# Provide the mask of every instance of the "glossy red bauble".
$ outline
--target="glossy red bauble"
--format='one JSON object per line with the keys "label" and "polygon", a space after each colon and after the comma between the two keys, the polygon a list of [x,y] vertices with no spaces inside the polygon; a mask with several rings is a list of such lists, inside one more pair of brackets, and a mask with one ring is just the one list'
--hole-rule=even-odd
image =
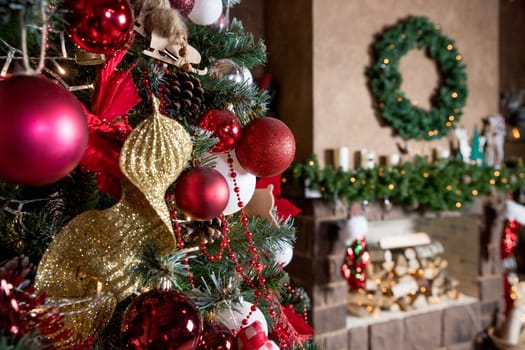
{"label": "glossy red bauble", "polygon": [[88,140],[88,127],[86,117],[77,98],[66,89],[57,83],[44,77],[28,75],[16,75],[0,82],[0,180],[21,185],[38,186],[52,183],[64,177],[77,166],[85,151]]}
{"label": "glossy red bauble", "polygon": [[133,11],[131,6],[129,0],[66,0],[63,7],[68,11],[66,18],[69,25],[67,31],[73,42],[86,51],[103,54],[110,54],[117,50],[122,48],[130,39],[134,26],[134,20]]}
{"label": "glossy red bauble", "polygon": [[172,7],[178,10],[182,16],[187,17],[189,13],[190,13],[194,6],[195,0],[170,0],[170,3]]}
{"label": "glossy red bauble", "polygon": [[241,136],[242,125],[234,113],[228,110],[224,110],[212,109],[207,112],[198,119],[197,126],[203,129],[211,132],[214,137],[218,138],[218,142],[214,145],[210,151],[212,153],[222,153],[227,152],[233,149]]}
{"label": "glossy red bauble", "polygon": [[193,301],[181,293],[173,290],[153,290],[142,294],[132,301],[125,313],[121,326],[121,334],[122,342],[126,349],[141,350],[154,350],[163,349],[168,350],[195,349],[202,333],[202,319],[199,311]]}
{"label": "glossy red bauble", "polygon": [[235,337],[229,329],[225,326],[220,323],[211,321],[205,321],[202,335],[196,350],[237,350],[237,342]]}
{"label": "glossy red bauble", "polygon": [[178,178],[175,184],[175,198],[177,206],[184,214],[195,220],[199,220],[203,221],[213,219],[223,212],[227,204],[230,197],[228,183],[220,173],[214,169],[206,167],[196,167],[182,173]]}
{"label": "glossy red bauble", "polygon": [[241,137],[237,144],[235,150],[237,158],[242,167],[251,173],[259,177],[267,177],[276,175],[282,173],[291,163],[295,155],[296,146],[293,134],[286,124],[277,119],[269,117],[261,117],[253,120],[243,128]]}

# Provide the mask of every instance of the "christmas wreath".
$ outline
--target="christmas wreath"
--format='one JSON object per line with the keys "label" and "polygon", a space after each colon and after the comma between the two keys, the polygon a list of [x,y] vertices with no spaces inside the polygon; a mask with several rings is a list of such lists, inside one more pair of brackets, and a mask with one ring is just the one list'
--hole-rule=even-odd
{"label": "christmas wreath", "polygon": [[[448,134],[460,120],[467,96],[467,78],[462,55],[458,53],[456,46],[453,40],[441,34],[441,30],[425,17],[409,17],[385,32],[377,41],[374,46],[375,54],[375,62],[367,71],[369,86],[376,100],[379,112],[397,133],[404,139],[424,139],[428,140],[440,138]],[[400,59],[412,48],[425,49],[430,58],[436,61],[440,74],[440,84],[431,100],[432,106],[430,110],[426,110],[413,104],[401,89],[402,76],[399,70]]]}

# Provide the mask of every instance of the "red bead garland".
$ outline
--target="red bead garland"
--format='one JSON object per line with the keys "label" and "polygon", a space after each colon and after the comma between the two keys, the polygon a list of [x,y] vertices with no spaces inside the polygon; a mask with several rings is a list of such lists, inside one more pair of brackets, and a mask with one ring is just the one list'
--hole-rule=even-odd
{"label": "red bead garland", "polygon": [[[181,227],[177,218],[177,212],[175,209],[175,197],[173,194],[169,194],[165,197],[168,200],[171,219],[173,224],[173,228],[176,235],[177,246],[179,250],[183,250],[185,246],[184,242],[182,238],[182,231]],[[182,259],[182,263],[186,266],[187,275],[191,288],[195,288],[193,274],[191,271],[191,267],[189,263],[189,259],[186,257]]]}

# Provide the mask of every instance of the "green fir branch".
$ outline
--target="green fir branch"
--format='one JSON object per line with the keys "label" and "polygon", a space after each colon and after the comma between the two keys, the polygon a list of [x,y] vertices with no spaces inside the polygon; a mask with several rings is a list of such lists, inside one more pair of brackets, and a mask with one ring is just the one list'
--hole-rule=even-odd
{"label": "green fir branch", "polygon": [[208,67],[213,59],[230,59],[242,67],[252,68],[257,65],[263,64],[267,61],[266,46],[261,38],[256,41],[251,33],[245,33],[241,22],[234,19],[231,23],[228,31],[224,32],[218,31],[207,26],[191,25],[188,27],[190,34],[188,40],[190,44],[196,48],[200,53],[202,58],[201,66]]}
{"label": "green fir branch", "polygon": [[[200,277],[196,284],[200,288],[195,288],[189,291],[188,294],[197,305],[201,311],[214,310],[214,311],[224,307],[226,300],[238,303],[241,297],[240,280],[232,275],[224,272],[225,271],[212,271],[207,274],[205,273],[199,273]],[[191,268],[195,276],[195,271],[200,271],[196,268]]]}
{"label": "green fir branch", "polygon": [[141,280],[140,286],[152,288],[158,288],[161,284],[163,280],[170,281],[173,287],[173,288],[181,290],[188,289],[188,271],[182,261],[187,257],[187,252],[178,250],[166,255],[159,255],[155,247],[150,244],[144,244],[141,257],[141,262],[135,267],[134,271]]}
{"label": "green fir branch", "polygon": [[188,126],[191,131],[191,136],[193,145],[192,156],[193,159],[202,159],[203,155],[211,149],[220,139],[213,137],[213,132],[206,130],[193,126]]}
{"label": "green fir branch", "polygon": [[224,109],[230,104],[232,105],[234,112],[243,126],[253,119],[266,115],[267,107],[269,103],[270,97],[267,92],[260,89],[255,84],[241,84],[225,79],[218,79],[207,76],[202,76],[201,79],[202,86],[205,90],[205,99],[204,103],[207,109],[217,108]]}

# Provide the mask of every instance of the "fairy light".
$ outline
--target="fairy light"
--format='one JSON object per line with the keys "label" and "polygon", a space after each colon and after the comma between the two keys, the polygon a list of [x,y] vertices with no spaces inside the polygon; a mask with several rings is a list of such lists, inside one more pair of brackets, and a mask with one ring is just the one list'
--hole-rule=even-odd
{"label": "fairy light", "polygon": [[462,56],[459,54],[458,55],[457,54],[455,58],[457,61],[461,61],[462,60]]}
{"label": "fairy light", "polygon": [[462,207],[462,203],[460,202],[456,202],[455,204],[456,208],[461,208]]}
{"label": "fairy light", "polygon": [[453,45],[452,44],[448,44],[447,46],[447,50],[449,51],[453,50]]}
{"label": "fairy light", "polygon": [[512,135],[514,139],[520,139],[521,137],[520,132],[518,128],[512,128]]}
{"label": "fairy light", "polygon": [[477,196],[479,193],[477,189],[473,189],[472,192],[471,192],[473,196]]}
{"label": "fairy light", "polygon": [[351,182],[349,183],[355,183],[356,182],[356,178],[355,177],[351,177],[349,181]]}
{"label": "fairy light", "polygon": [[459,96],[457,92],[452,92],[451,95],[452,98],[455,99]]}

